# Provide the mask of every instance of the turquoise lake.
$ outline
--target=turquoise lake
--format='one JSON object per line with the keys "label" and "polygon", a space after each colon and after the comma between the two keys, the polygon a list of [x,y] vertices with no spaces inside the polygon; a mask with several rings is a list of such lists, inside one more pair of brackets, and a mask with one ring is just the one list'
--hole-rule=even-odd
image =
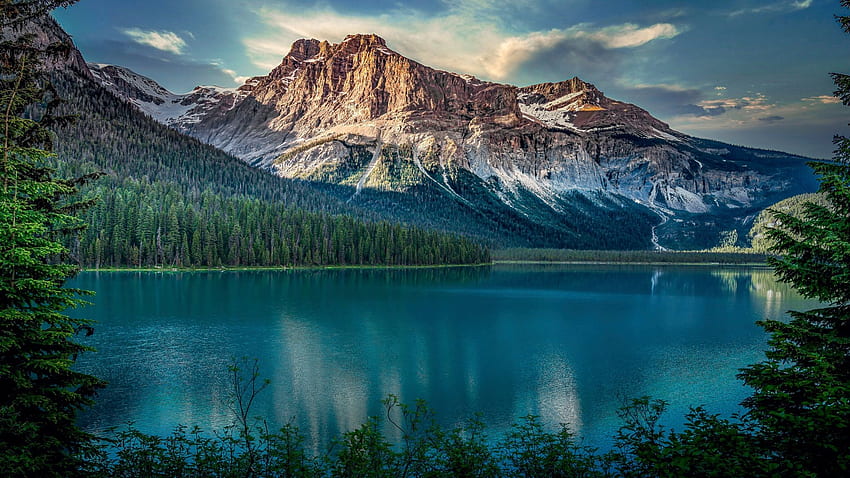
{"label": "turquoise lake", "polygon": [[551,428],[564,421],[590,444],[604,446],[620,424],[615,412],[627,398],[649,395],[671,402],[666,422],[678,427],[690,405],[705,405],[710,412],[733,413],[748,391],[734,376],[739,368],[761,359],[767,338],[755,320],[784,317],[787,309],[805,310],[817,304],[802,299],[765,268],[704,266],[499,265],[461,268],[190,272],[85,272],[68,285],[95,291],[94,305],[72,312],[98,321],[94,335],[84,340],[99,350],[80,358],[78,368],[111,382],[98,396],[97,405],[79,418],[82,426],[95,431],[132,422],[144,432],[166,435],[178,424],[217,430],[231,423],[227,366],[243,356],[259,359],[261,375],[272,380],[251,411],[273,425],[297,424],[317,450],[337,435],[364,422],[367,416],[383,414],[381,400],[392,393],[408,404],[421,397],[435,410],[439,421],[450,427],[480,411],[491,435],[499,436],[519,417],[534,413]]}

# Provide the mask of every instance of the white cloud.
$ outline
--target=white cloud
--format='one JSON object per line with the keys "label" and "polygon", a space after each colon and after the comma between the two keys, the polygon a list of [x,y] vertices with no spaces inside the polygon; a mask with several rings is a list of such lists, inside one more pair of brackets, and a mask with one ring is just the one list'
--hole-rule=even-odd
{"label": "white cloud", "polygon": [[299,11],[293,14],[275,9],[264,8],[257,11],[257,16],[267,25],[267,34],[249,37],[243,40],[248,56],[256,66],[269,70],[278,65],[294,40],[305,37],[338,42],[347,34],[360,33],[375,33],[386,39],[390,47],[402,54],[433,67],[477,75],[487,79],[504,81],[526,62],[542,54],[556,52],[573,39],[603,49],[614,50],[639,47],[655,40],[673,38],[681,33],[682,29],[670,23],[659,23],[644,27],[630,23],[599,28],[589,24],[579,24],[568,28],[518,33],[510,32],[493,12],[502,3],[491,0],[468,0],[459,3],[438,16],[427,16],[415,10],[403,9],[392,10],[377,16],[359,16],[343,15],[331,10]]}
{"label": "white cloud", "polygon": [[241,76],[235,71],[231,69],[226,68],[222,68],[221,71],[233,78],[234,83],[241,86],[243,84],[252,77],[248,76]]}
{"label": "white cloud", "polygon": [[814,125],[833,125],[838,117],[844,114],[843,110],[835,105],[838,101],[833,96],[813,96],[796,101],[777,103],[760,93],[738,98],[728,98],[703,101],[697,104],[707,110],[722,108],[723,113],[715,115],[693,116],[681,116],[670,118],[669,123],[673,128],[685,131],[711,131],[727,129],[742,129],[761,128],[768,124],[773,124],[781,117],[787,124]]}
{"label": "white cloud", "polygon": [[728,16],[738,16],[748,14],[772,13],[783,12],[789,12],[801,10],[810,7],[814,0],[785,0],[758,7],[740,9],[730,12]]}
{"label": "white cloud", "polygon": [[755,95],[738,98],[726,98],[701,101],[697,105],[706,109],[717,108],[723,108],[726,110],[740,110],[748,112],[763,112],[769,110],[776,105],[769,103],[765,95],[760,93]]}
{"label": "white cloud", "polygon": [[129,28],[121,31],[137,43],[149,46],[164,51],[173,53],[178,55],[182,54],[187,45],[185,41],[180,36],[173,32],[167,31],[148,31],[137,28]]}
{"label": "white cloud", "polygon": [[490,53],[488,60],[483,66],[487,73],[499,79],[507,76],[519,65],[530,59],[538,52],[555,48],[568,37],[561,30],[552,30],[548,32],[536,32],[520,36],[504,38],[498,44],[494,52]]}
{"label": "white cloud", "polygon": [[638,47],[657,39],[670,39],[680,34],[681,30],[674,25],[667,23],[660,23],[652,25],[648,27],[642,28],[634,24],[628,23],[626,24],[608,27],[594,31],[592,30],[588,31],[580,30],[571,35],[576,38],[588,38],[597,41],[608,48],[616,49],[621,48],[631,48]]}
{"label": "white cloud", "polygon": [[828,95],[819,95],[821,96],[816,96],[804,98],[800,99],[803,101],[823,104],[836,104],[840,103],[840,99],[834,96]]}

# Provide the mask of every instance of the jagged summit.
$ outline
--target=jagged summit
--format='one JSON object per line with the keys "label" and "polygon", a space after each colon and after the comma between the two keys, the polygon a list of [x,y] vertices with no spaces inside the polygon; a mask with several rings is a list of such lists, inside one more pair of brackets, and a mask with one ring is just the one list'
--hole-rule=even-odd
{"label": "jagged summit", "polygon": [[372,33],[370,34],[351,34],[347,35],[341,43],[346,44],[350,42],[358,43],[362,45],[371,45],[386,46],[386,41],[381,37],[376,34]]}
{"label": "jagged summit", "polygon": [[544,83],[518,88],[518,96],[521,110],[526,119],[538,121],[547,126],[586,131],[601,128],[618,128],[643,137],[651,137],[678,140],[685,136],[673,130],[665,123],[655,118],[646,111],[634,105],[610,99],[593,85],[575,77],[570,79],[555,83]]}
{"label": "jagged summit", "polygon": [[[308,38],[296,41],[278,66],[266,75],[251,78],[237,89],[201,86],[184,95],[174,94],[148,78],[116,65],[86,64],[78,50],[45,66],[78,78],[87,88],[93,79],[155,119],[284,177],[306,180],[346,201],[399,220],[488,238],[494,232],[502,244],[556,247],[711,247],[722,230],[736,229],[743,237],[752,218],[766,205],[817,186],[803,158],[696,138],[674,131],[639,107],[606,97],[597,87],[578,78],[521,87],[483,81],[467,75],[434,69],[396,53],[378,35],[349,35],[338,44]],[[71,40],[49,16],[24,27],[40,42]]]}
{"label": "jagged summit", "polygon": [[322,59],[330,56],[337,51],[346,54],[353,54],[371,48],[379,48],[387,50],[388,53],[398,54],[388,49],[385,40],[376,34],[354,34],[352,35],[347,35],[343,41],[337,44],[332,44],[327,41],[322,41],[315,39],[298,39],[293,43],[289,52],[285,57],[297,61],[304,61]]}

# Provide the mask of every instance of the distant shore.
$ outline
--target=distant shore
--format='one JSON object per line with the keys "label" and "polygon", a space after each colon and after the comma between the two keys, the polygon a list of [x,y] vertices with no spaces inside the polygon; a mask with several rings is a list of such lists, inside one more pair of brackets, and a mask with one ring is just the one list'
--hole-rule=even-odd
{"label": "distant shore", "polygon": [[311,265],[289,266],[229,266],[207,267],[176,267],[172,266],[152,267],[103,267],[99,268],[89,267],[80,268],[81,272],[213,272],[218,271],[222,272],[235,271],[274,271],[297,270],[327,270],[350,269],[422,269],[468,267],[478,267],[491,265],[494,263],[480,263],[476,264],[447,264],[425,265]]}
{"label": "distant shore", "polygon": [[491,265],[530,264],[556,264],[573,265],[586,264],[613,265],[624,264],[647,265],[724,265],[765,266],[769,255],[742,251],[728,252],[706,251],[619,251],[515,248],[493,250],[491,263],[465,264],[406,265],[310,265],[288,266],[230,266],[208,267],[179,267],[173,266],[151,267],[83,267],[81,271],[92,272],[184,272],[198,271],[311,270],[362,269],[418,269],[460,267],[477,267]]}
{"label": "distant shore", "polygon": [[514,248],[495,250],[491,251],[493,262],[497,264],[508,264],[531,263],[542,264],[549,263],[572,264],[636,264],[659,265],[765,265],[769,255],[741,250],[723,252],[717,251],[626,251],[592,250],[548,249]]}

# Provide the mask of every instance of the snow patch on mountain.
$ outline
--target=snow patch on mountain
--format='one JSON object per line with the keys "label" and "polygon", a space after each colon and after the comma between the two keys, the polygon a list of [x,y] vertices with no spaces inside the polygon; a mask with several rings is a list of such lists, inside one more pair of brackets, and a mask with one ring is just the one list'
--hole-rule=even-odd
{"label": "snow patch on mountain", "polygon": [[[560,103],[556,101],[545,103],[534,103],[530,101],[532,95],[524,94],[519,94],[518,97],[520,110],[525,118],[542,124],[547,127],[564,128],[575,130],[579,129],[571,122],[574,112],[579,110],[574,105],[567,100]],[[584,92],[576,92],[566,96],[574,97],[579,96]],[[553,103],[559,107],[552,108]]]}
{"label": "snow patch on mountain", "polygon": [[249,93],[243,88],[238,89],[209,85],[202,85],[185,94],[175,94],[154,81],[127,68],[107,64],[89,63],[89,69],[100,84],[117,95],[125,98],[143,112],[158,122],[177,128],[197,123],[208,114],[210,110],[224,104],[232,108]]}

